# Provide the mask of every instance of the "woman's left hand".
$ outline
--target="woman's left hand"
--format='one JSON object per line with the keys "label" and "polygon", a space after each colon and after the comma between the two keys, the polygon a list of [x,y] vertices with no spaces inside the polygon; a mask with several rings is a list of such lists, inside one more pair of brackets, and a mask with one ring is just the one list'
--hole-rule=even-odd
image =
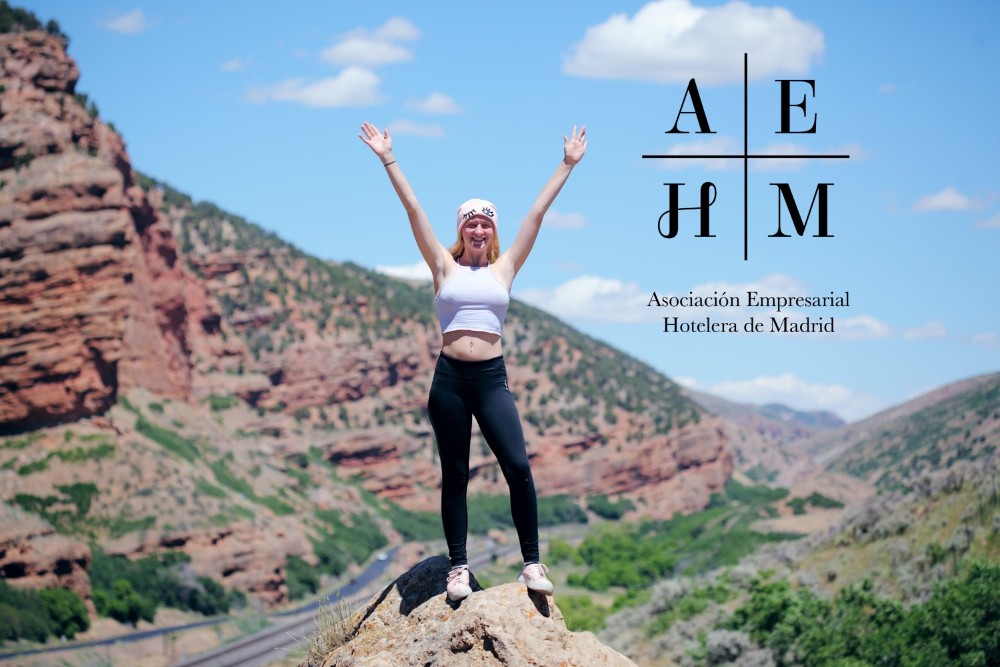
{"label": "woman's left hand", "polygon": [[586,130],[585,125],[581,128],[578,135],[576,126],[574,126],[571,136],[568,139],[564,134],[564,162],[571,166],[577,164],[583,157],[587,147]]}

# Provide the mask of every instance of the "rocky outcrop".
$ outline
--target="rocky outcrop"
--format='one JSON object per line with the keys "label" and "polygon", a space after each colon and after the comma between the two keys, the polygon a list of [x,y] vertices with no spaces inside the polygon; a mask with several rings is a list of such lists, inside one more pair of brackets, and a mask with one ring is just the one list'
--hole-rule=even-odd
{"label": "rocky outcrop", "polygon": [[449,565],[446,557],[438,556],[422,561],[369,601],[350,621],[350,632],[346,643],[327,654],[320,663],[304,663],[299,667],[409,667],[466,667],[502,665],[524,667],[635,667],[632,661],[602,644],[589,632],[570,632],[554,599],[527,591],[524,585],[515,583],[502,585],[485,590],[472,577],[473,594],[459,603],[449,602],[445,592],[445,581]]}
{"label": "rocky outcrop", "polygon": [[252,594],[266,606],[272,607],[288,601],[288,591],[285,582],[285,564],[289,554],[309,557],[311,549],[300,525],[291,519],[281,518],[272,521],[260,522],[239,521],[222,528],[208,528],[189,531],[173,531],[162,534],[131,534],[107,544],[104,549],[111,555],[120,555],[132,559],[167,550],[181,549],[191,557],[191,567],[196,574],[210,577],[226,586]]}
{"label": "rocky outcrop", "polygon": [[677,512],[687,512],[703,508],[713,493],[721,493],[733,469],[731,450],[723,428],[723,422],[715,418],[703,418],[697,423],[691,423],[664,434],[629,442],[624,438],[590,448],[569,457],[559,448],[541,442],[537,456],[532,462],[534,476],[546,495],[565,493],[573,495],[620,494],[643,502],[643,515],[665,519]]}
{"label": "rocky outcrop", "polygon": [[[62,39],[40,31],[0,34],[0,296],[0,363],[4,368],[4,381],[0,388],[0,432],[15,432],[104,412],[115,400],[119,390],[141,386],[167,397],[186,399],[192,397],[191,352],[195,338],[218,337],[218,313],[206,304],[208,295],[186,280],[169,225],[161,218],[155,192],[150,197],[137,184],[122,139],[85,107],[85,99],[74,93],[80,71],[64,51]],[[190,301],[199,302],[197,317],[191,318]]]}
{"label": "rocky outcrop", "polygon": [[69,537],[56,534],[53,528],[37,517],[0,503],[0,578],[16,587],[36,589],[59,587],[71,589],[84,599],[90,599],[90,580],[87,572],[91,559],[91,551],[85,543]]}

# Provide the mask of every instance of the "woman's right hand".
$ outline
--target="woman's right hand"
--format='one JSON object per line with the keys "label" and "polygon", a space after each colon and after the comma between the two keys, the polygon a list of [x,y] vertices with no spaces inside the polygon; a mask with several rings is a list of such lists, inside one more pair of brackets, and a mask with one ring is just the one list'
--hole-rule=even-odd
{"label": "woman's right hand", "polygon": [[361,140],[368,145],[375,154],[381,159],[383,163],[387,161],[387,156],[391,155],[392,143],[388,128],[385,129],[384,133],[380,133],[377,127],[366,121],[361,127],[363,133],[358,135]]}

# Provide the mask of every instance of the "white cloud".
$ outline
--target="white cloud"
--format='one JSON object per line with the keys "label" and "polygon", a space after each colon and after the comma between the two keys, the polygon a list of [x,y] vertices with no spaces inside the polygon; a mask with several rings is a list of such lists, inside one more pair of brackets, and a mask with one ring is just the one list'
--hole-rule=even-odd
{"label": "white cloud", "polygon": [[379,103],[381,99],[378,88],[380,80],[372,71],[357,67],[349,67],[335,77],[329,77],[310,83],[300,79],[289,80],[267,87],[248,90],[248,99],[253,102],[280,101],[296,102],[306,106],[327,108],[337,107],[365,106]]}
{"label": "white cloud", "polygon": [[392,17],[381,26],[374,31],[375,38],[393,41],[413,41],[419,38],[420,33],[418,28],[414,24],[402,17]]}
{"label": "white cloud", "polygon": [[150,28],[151,24],[140,8],[108,20],[105,24],[105,28],[123,34],[132,35],[140,33]]}
{"label": "white cloud", "polygon": [[220,66],[221,70],[228,72],[236,72],[244,70],[248,66],[246,62],[239,58],[234,58],[227,61]]}
{"label": "white cloud", "polygon": [[1000,229],[1000,214],[996,214],[992,218],[975,223],[974,227],[978,229]]}
{"label": "white cloud", "polygon": [[587,223],[585,216],[579,213],[564,213],[553,210],[549,210],[545,215],[544,220],[544,224],[547,228],[564,229],[577,229],[585,227]]}
{"label": "white cloud", "polygon": [[351,37],[322,51],[321,58],[330,63],[338,65],[356,65],[368,67],[373,67],[393,63],[408,61],[412,59],[412,53],[407,49],[399,45],[364,37]]}
{"label": "white cloud", "polygon": [[947,329],[944,324],[938,321],[930,321],[920,326],[912,329],[901,331],[901,337],[907,340],[922,340],[944,338],[947,334]]}
{"label": "white cloud", "polygon": [[406,108],[412,108],[422,113],[431,114],[457,114],[463,111],[454,99],[444,94],[435,92],[423,99],[415,99],[407,101]]}
{"label": "white cloud", "polygon": [[942,191],[923,197],[916,202],[913,207],[913,212],[920,213],[939,211],[966,211],[972,209],[975,205],[973,201],[968,197],[959,192],[955,186],[949,186]]}
{"label": "white cloud", "polygon": [[442,137],[445,133],[442,127],[432,124],[420,124],[404,119],[400,119],[387,124],[391,134],[416,136],[434,138]]}
{"label": "white cloud", "polygon": [[877,319],[867,315],[851,317],[836,320],[836,333],[839,337],[850,340],[867,340],[887,338],[892,335],[891,327]]}
{"label": "white cloud", "polygon": [[762,376],[746,380],[735,380],[718,383],[702,390],[734,401],[757,404],[781,403],[800,410],[828,410],[851,420],[876,412],[880,407],[869,397],[858,394],[847,387],[837,384],[810,383],[791,373],[773,376]]}
{"label": "white cloud", "polygon": [[1000,339],[995,333],[989,332],[974,335],[970,338],[972,343],[977,346],[991,348],[1000,348]]}
{"label": "white cloud", "polygon": [[583,275],[551,289],[532,288],[518,291],[516,297],[564,319],[572,321],[629,322],[650,321],[651,314],[646,307],[649,297],[649,292],[642,292],[636,284],[597,276]]}
{"label": "white cloud", "polygon": [[419,30],[411,23],[402,17],[394,17],[372,32],[360,28],[345,35],[334,44],[321,52],[321,58],[327,62],[337,65],[354,65],[370,67],[412,60],[412,53],[405,47],[397,43],[401,41],[413,41],[419,37]]}
{"label": "white cloud", "polygon": [[824,49],[823,33],[815,26],[797,19],[787,9],[756,7],[740,0],[733,0],[722,6],[705,8],[695,6],[688,0],[656,0],[645,5],[632,17],[622,14],[614,14],[603,23],[588,28],[584,36],[564,62],[563,72],[584,77],[639,80],[669,83],[686,83],[694,77],[701,84],[721,84],[743,81],[743,53],[749,53],[749,75],[755,79],[780,73],[803,74]]}
{"label": "white cloud", "polygon": [[406,279],[431,281],[433,277],[427,264],[422,260],[409,265],[393,266],[382,265],[374,267],[376,271],[394,277]]}
{"label": "white cloud", "polygon": [[878,94],[888,94],[895,93],[897,90],[896,84],[886,83],[880,85],[878,89]]}

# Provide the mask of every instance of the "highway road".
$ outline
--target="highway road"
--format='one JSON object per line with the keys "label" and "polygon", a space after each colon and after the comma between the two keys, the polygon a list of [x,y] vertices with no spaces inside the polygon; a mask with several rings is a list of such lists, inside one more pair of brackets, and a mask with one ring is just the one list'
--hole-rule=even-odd
{"label": "highway road", "polygon": [[[327,597],[295,609],[269,615],[273,624],[262,630],[199,655],[185,658],[171,667],[262,667],[281,660],[290,652],[303,648],[315,631],[315,611],[325,602],[335,603],[342,598],[367,598],[374,594],[378,585],[382,582],[398,550],[398,546],[385,552],[385,559],[377,558],[348,584]],[[0,653],[0,660],[43,654],[50,654],[92,647],[99,647],[140,640],[233,621],[233,617],[225,616],[183,625],[160,628],[102,639],[23,651]],[[485,566],[495,558],[505,557],[519,552],[518,543],[498,545],[491,540],[476,549],[477,556],[470,558],[470,567],[474,569]],[[581,527],[573,527],[570,532],[576,533]],[[548,540],[542,540],[543,548]],[[398,575],[402,571],[389,574]]]}
{"label": "highway road", "polygon": [[[244,655],[244,649],[260,644],[268,637],[274,640],[267,654],[271,661],[281,658],[274,653],[274,648],[289,645],[291,641],[290,633],[299,636],[309,636],[313,630],[313,618],[316,610],[323,601],[319,600],[295,609],[270,615],[274,625],[215,650],[221,654],[230,653]],[[52,654],[86,648],[93,648],[143,640],[154,637],[233,621],[232,617],[224,616],[187,624],[153,629],[91,641],[67,643],[56,646],[29,650],[0,653],[0,661],[42,654]],[[348,584],[327,598],[332,601],[357,595],[373,584],[379,582],[392,562],[398,546],[386,551],[386,559],[376,559]],[[207,661],[213,651],[194,659],[183,661],[180,665],[190,666],[213,665],[239,665],[244,667],[267,664],[242,661]]]}

